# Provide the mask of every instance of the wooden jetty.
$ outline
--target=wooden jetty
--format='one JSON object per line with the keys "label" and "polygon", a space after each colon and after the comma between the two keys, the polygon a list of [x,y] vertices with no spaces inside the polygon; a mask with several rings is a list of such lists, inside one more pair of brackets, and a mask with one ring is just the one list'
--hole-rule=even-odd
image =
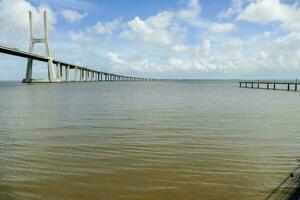
{"label": "wooden jetty", "polygon": [[[296,91],[298,90],[298,86],[300,83],[297,79],[295,80],[240,80],[239,82],[239,86],[242,88],[249,88],[266,89],[270,89],[274,90],[278,89],[290,91]],[[281,86],[279,89],[279,85],[281,85]]]}

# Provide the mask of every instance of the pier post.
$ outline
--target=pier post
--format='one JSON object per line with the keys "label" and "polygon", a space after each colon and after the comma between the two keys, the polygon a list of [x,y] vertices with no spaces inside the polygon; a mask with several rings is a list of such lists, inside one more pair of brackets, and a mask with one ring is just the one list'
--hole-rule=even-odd
{"label": "pier post", "polygon": [[290,84],[288,82],[288,91],[290,91]]}
{"label": "pier post", "polygon": [[297,91],[297,87],[298,83],[297,84],[298,80],[296,78],[295,85],[295,91]]}
{"label": "pier post", "polygon": [[267,83],[267,89],[269,89],[269,83]]}

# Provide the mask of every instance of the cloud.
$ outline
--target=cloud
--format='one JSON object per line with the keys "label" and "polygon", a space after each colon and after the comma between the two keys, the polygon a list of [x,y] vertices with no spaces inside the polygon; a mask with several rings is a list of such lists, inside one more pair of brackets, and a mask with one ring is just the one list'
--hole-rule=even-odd
{"label": "cloud", "polygon": [[[217,43],[207,39],[195,46],[175,45],[171,48],[165,50],[164,56],[159,59],[152,59],[146,55],[141,56],[141,54],[126,56],[128,59],[122,56],[122,50],[117,54],[111,52],[109,57],[112,67],[117,71],[154,72],[166,73],[169,72],[181,72],[182,74],[192,72],[205,72],[222,74],[227,73],[237,73],[241,74],[267,72],[286,72],[294,70],[300,70],[300,51],[298,45],[300,41],[300,33],[291,33],[284,36],[276,36],[270,33],[262,33],[260,37],[256,36],[245,40],[232,39],[228,39]],[[266,40],[266,34],[269,39]]]}
{"label": "cloud", "polygon": [[173,43],[174,35],[175,33],[176,35],[176,31],[171,25],[171,21],[173,17],[173,13],[167,12],[161,12],[156,15],[143,20],[138,17],[136,17],[132,20],[128,22],[127,23],[127,28],[123,31],[120,33],[120,37],[124,39],[128,39],[130,40],[137,39],[142,42],[163,45],[168,45]]}
{"label": "cloud", "polygon": [[107,56],[107,57],[109,60],[111,64],[116,65],[121,65],[125,64],[125,61],[123,59],[122,60],[118,54],[111,52],[109,52]]}
{"label": "cloud", "polygon": [[199,17],[199,16],[201,12],[202,11],[201,6],[198,1],[199,0],[188,0],[187,8],[186,8],[179,10],[177,14],[179,18],[183,20],[188,22],[193,25],[199,25],[200,20]]}
{"label": "cloud", "polygon": [[232,0],[231,3],[230,7],[226,10],[223,10],[219,13],[218,18],[221,19],[227,19],[237,15],[242,11],[243,7],[245,4],[250,2],[254,0]]}
{"label": "cloud", "polygon": [[94,31],[99,34],[105,34],[112,35],[114,31],[120,27],[121,23],[121,19],[114,19],[113,21],[101,22],[97,22],[97,24],[93,26],[93,27],[89,29],[93,31]]}
{"label": "cloud", "polygon": [[127,28],[119,34],[121,38],[131,40],[138,40],[145,43],[159,45],[169,45],[174,44],[174,42],[183,38],[184,36],[185,29],[184,27],[188,26],[199,27],[203,28],[208,25],[200,18],[201,6],[198,0],[187,0],[184,8],[180,9],[176,11],[162,11],[153,16],[143,19],[137,16],[134,19],[127,22]]}
{"label": "cloud", "polygon": [[171,49],[172,51],[177,52],[185,52],[189,51],[189,47],[185,45],[174,45]]}
{"label": "cloud", "polygon": [[283,4],[280,0],[257,0],[250,4],[241,12],[237,18],[238,20],[242,20],[260,24],[267,24],[275,22],[279,22],[282,29],[289,31],[295,31],[300,32],[300,9],[298,5]]}
{"label": "cloud", "polygon": [[63,17],[71,23],[82,20],[84,18],[87,16],[87,13],[80,13],[74,10],[66,9],[64,10],[62,10],[61,13]]}
{"label": "cloud", "polygon": [[228,33],[236,30],[236,28],[235,24],[229,23],[214,23],[209,26],[209,30],[214,32],[221,33]]}
{"label": "cloud", "polygon": [[76,32],[70,31],[69,33],[71,40],[82,43],[85,43],[87,45],[86,43],[88,43],[92,41],[92,38],[87,35],[83,32],[82,31],[78,32]]}
{"label": "cloud", "polygon": [[25,0],[13,0],[15,1],[7,0],[4,0],[0,1],[0,20],[2,24],[9,24],[10,26],[14,26],[17,28],[21,28],[27,30],[29,29],[29,22],[28,11],[30,10],[32,11],[33,19],[33,26],[35,30],[41,29],[42,26],[43,28],[43,12],[47,10],[48,20],[48,24],[50,29],[53,29],[56,22],[56,17],[55,13],[49,6],[45,5],[41,5],[38,7],[33,6],[31,3]]}

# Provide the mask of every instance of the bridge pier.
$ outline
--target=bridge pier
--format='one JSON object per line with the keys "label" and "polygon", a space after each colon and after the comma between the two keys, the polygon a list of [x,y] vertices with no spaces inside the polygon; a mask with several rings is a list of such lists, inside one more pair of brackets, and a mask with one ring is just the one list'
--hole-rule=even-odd
{"label": "bridge pier", "polygon": [[98,73],[94,71],[94,81],[98,81]]}
{"label": "bridge pier", "polygon": [[85,77],[85,81],[89,81],[89,70],[85,70],[85,75],[86,73]]}
{"label": "bridge pier", "polygon": [[80,67],[79,72],[79,78],[81,82],[83,79],[83,72],[82,74],[83,71]]}
{"label": "bridge pier", "polygon": [[74,71],[75,75],[74,76],[75,81],[77,82],[78,80],[78,68],[79,67],[75,66]]}
{"label": "bridge pier", "polygon": [[69,82],[70,80],[70,65],[67,65],[65,69],[66,71],[66,81]]}
{"label": "bridge pier", "polygon": [[31,59],[29,58],[27,62],[26,76],[25,77],[23,80],[23,83],[30,83],[32,80],[32,73],[33,59]]}
{"label": "bridge pier", "polygon": [[61,64],[59,63],[57,63],[56,68],[57,76],[56,74],[57,77],[57,79],[60,83],[61,81]]}

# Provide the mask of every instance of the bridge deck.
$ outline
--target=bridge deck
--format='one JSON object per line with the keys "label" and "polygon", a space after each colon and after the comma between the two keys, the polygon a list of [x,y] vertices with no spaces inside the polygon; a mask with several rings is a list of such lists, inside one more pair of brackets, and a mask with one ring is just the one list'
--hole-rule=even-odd
{"label": "bridge deck", "polygon": [[[80,71],[82,70],[86,72],[90,72],[98,74],[98,76],[101,75],[101,79],[99,80],[102,80],[102,75],[106,76],[105,77],[104,80],[118,80],[147,81],[169,81],[169,79],[160,79],[144,78],[140,78],[127,76],[119,75],[111,73],[101,71],[87,67],[85,67],[75,64],[53,59],[52,62],[57,65],[59,64],[62,66],[67,66],[68,70],[73,69],[79,70]],[[26,58],[44,62],[48,62],[49,58],[42,56],[19,50],[19,49],[14,48],[10,48],[3,46],[0,45],[0,53]],[[69,73],[69,72],[70,71],[66,72]],[[82,81],[81,78],[80,81]]]}

